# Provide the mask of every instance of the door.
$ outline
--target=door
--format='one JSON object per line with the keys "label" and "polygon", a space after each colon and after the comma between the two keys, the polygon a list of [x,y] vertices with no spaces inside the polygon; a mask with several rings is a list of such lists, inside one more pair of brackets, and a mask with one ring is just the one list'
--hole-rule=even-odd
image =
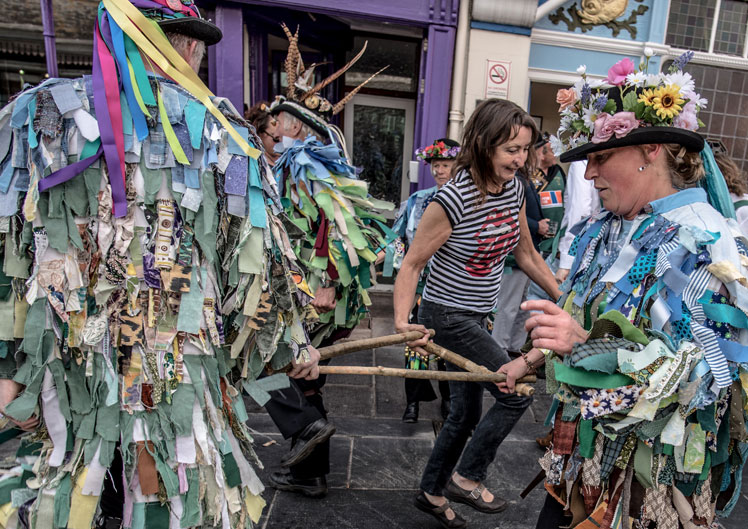
{"label": "door", "polygon": [[[369,183],[370,193],[377,198],[393,202],[396,206],[409,195],[408,167],[413,155],[413,137],[415,106],[415,101],[410,99],[358,94],[345,107],[344,124],[344,132],[349,154],[355,166],[363,169],[359,177]],[[385,212],[386,216],[394,218],[394,212]]]}

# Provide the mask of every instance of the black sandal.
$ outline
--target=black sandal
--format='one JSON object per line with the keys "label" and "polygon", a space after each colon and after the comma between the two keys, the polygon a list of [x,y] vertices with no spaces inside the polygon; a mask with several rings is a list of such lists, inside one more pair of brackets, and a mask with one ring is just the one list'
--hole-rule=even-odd
{"label": "black sandal", "polygon": [[457,512],[453,510],[455,517],[451,520],[447,518],[446,511],[450,508],[449,501],[440,506],[433,505],[425,495],[423,491],[419,491],[418,495],[414,499],[414,504],[416,508],[432,516],[446,529],[461,529],[466,527],[467,523]]}
{"label": "black sandal", "polygon": [[444,495],[451,501],[468,505],[478,511],[487,514],[494,514],[499,513],[507,508],[508,502],[494,495],[494,499],[490,502],[485,501],[482,497],[482,493],[485,487],[481,484],[471,491],[464,489],[455,483],[451,478],[444,490]]}

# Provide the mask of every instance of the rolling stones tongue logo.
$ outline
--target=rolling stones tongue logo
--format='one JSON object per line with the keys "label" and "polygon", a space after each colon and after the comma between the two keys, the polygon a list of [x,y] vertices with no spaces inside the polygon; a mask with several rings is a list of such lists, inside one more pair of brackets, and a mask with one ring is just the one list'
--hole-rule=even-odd
{"label": "rolling stones tongue logo", "polygon": [[507,209],[500,212],[496,209],[490,213],[479,230],[473,235],[479,244],[478,248],[467,262],[465,269],[472,277],[484,277],[491,273],[495,265],[511,251],[519,240],[519,227],[517,221],[511,214],[511,210]]}

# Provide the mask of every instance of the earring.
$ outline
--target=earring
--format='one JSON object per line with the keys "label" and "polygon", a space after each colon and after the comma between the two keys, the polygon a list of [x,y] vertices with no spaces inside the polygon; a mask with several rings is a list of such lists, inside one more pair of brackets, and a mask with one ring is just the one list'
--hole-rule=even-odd
{"label": "earring", "polygon": [[639,167],[638,170],[639,172],[643,172],[649,165],[650,164],[646,164],[644,165]]}

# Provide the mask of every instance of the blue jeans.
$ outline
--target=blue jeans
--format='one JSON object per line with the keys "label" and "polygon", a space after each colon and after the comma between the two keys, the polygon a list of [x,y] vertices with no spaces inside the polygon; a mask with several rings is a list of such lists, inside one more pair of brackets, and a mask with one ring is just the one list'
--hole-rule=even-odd
{"label": "blue jeans", "polygon": [[[481,482],[485,480],[488,466],[494,459],[499,446],[532,402],[533,398],[501,393],[493,383],[479,383],[450,381],[450,413],[439,434],[423,474],[420,486],[423,491],[440,497],[459,460],[456,470],[462,476],[470,480]],[[510,360],[506,351],[498,346],[486,329],[486,314],[453,308],[423,300],[419,310],[419,323],[436,331],[434,342],[494,371]],[[488,390],[496,400],[481,421],[483,390]],[[447,371],[462,371],[462,370],[447,361]]]}

